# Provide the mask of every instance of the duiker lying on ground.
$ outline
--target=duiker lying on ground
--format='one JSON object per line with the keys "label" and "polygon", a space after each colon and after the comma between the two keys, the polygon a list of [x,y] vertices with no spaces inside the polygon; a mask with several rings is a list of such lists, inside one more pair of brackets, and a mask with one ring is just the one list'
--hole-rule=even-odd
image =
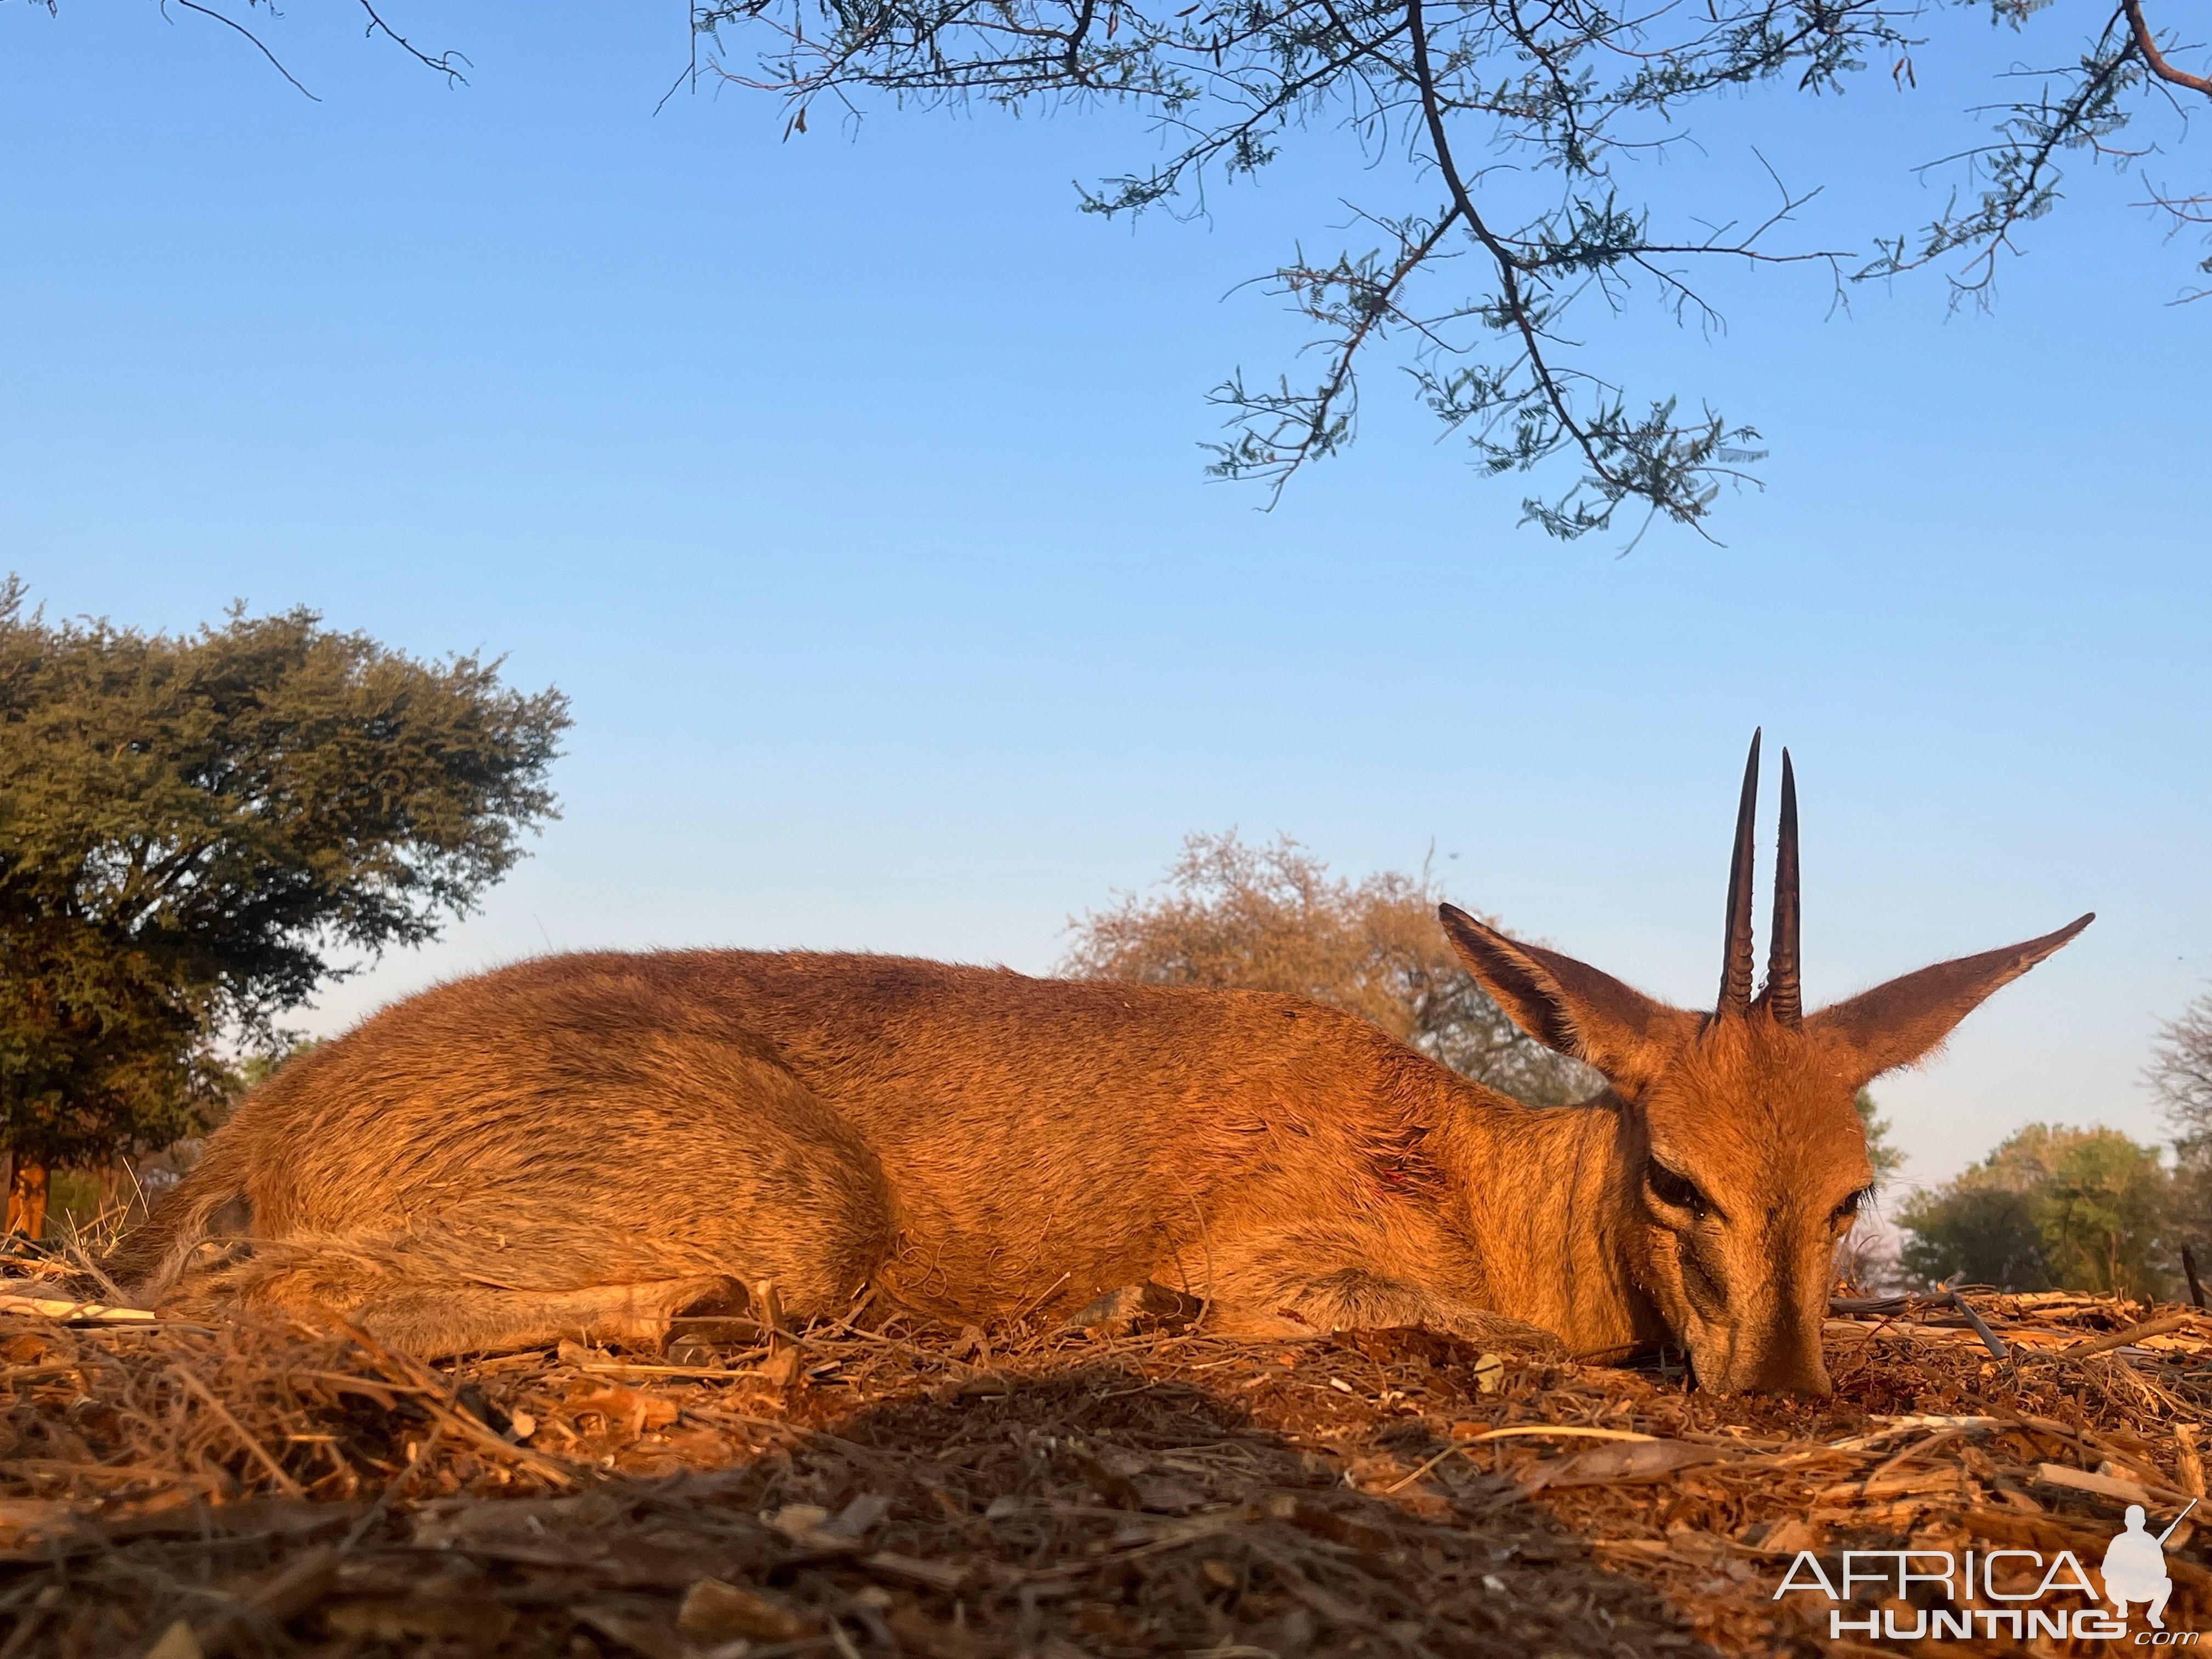
{"label": "duiker lying on ground", "polygon": [[1871,1178],[1852,1094],[1876,1074],[1926,1055],[1969,1010],[2087,926],[1921,970],[1809,1017],[1800,1007],[1796,802],[1787,753],[1769,978],[1754,1000],[1751,934],[1755,736],[1736,824],[1722,993],[1710,1015],[1663,1006],[1571,957],[1509,939],[1448,905],[1441,916],[1468,968],[1528,1033],[1598,1068],[1612,1086],[1583,1108],[1533,1110],[1463,1079],[1348,1014],[1292,996],[1073,981],[879,957],[723,951],[589,954],[539,960],[419,994],[298,1060],[251,1097],[111,1264],[147,1297],[343,1313],[383,1338],[433,1355],[585,1339],[653,1339],[684,1310],[734,1304],[743,1285],[773,1279],[793,1316],[838,1315],[866,1285],[910,1309],[963,1318],[1073,1308],[1151,1279],[1206,1295],[1223,1327],[1277,1336],[1414,1322],[1483,1338],[1534,1325],[1584,1352],[1672,1336],[1711,1389],[1826,1390],[1820,1341],[1835,1239],[1848,1228]]}

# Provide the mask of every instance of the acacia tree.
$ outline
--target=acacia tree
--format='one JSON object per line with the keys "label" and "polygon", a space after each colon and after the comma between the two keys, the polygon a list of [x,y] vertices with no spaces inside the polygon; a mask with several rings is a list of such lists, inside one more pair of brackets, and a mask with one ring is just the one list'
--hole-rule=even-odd
{"label": "acacia tree", "polygon": [[[981,100],[1020,110],[1127,105],[1152,118],[1164,144],[1157,161],[1084,192],[1083,207],[1103,216],[1203,212],[1208,181],[1247,179],[1279,161],[1301,129],[1334,129],[1369,161],[1382,199],[1351,204],[1358,239],[1320,258],[1298,251],[1261,281],[1306,320],[1316,373],[1250,382],[1237,369],[1211,395],[1226,417],[1211,471],[1263,484],[1273,500],[1303,465],[1340,451],[1355,435],[1363,364],[1395,348],[1417,398],[1491,475],[1544,468],[1573,482],[1523,501],[1524,519],[1563,538],[1610,526],[1621,507],[1701,527],[1724,482],[1751,480],[1757,431],[1665,390],[1632,393],[1579,331],[1593,307],[1618,313],[1640,295],[1685,321],[1717,325],[1698,273],[1716,261],[1820,265],[1840,299],[1852,284],[1945,264],[1956,301],[1988,302],[2002,254],[2060,199],[2066,166],[2087,158],[2124,170],[2160,149],[2138,124],[2147,111],[2170,117],[2174,137],[2212,94],[2212,61],[2160,25],[2192,14],[2183,0],[1665,0],[1616,13],[1595,0],[693,0],[691,68],[783,99],[795,134],[825,111],[856,116],[878,100],[927,106]],[[1857,251],[1790,245],[1785,227],[1820,186],[1659,206],[1633,161],[1697,153],[1686,118],[1697,106],[1760,85],[1825,95],[1869,69],[1915,88],[1917,55],[1975,15],[2034,37],[2042,61],[2011,70],[1983,137],[1943,161],[1957,187],[1933,221]],[[2179,232],[2212,228],[2212,193],[2147,179],[2147,203]],[[268,0],[179,0],[184,9],[233,28],[306,93],[246,21]],[[459,84],[466,58],[427,51],[392,30],[372,0],[352,0],[366,28]]]}
{"label": "acacia tree", "polygon": [[465,655],[428,664],[321,623],[307,610],[255,618],[235,608],[222,624],[179,636],[25,613],[23,584],[0,583],[0,1150],[13,1154],[7,1227],[39,1233],[49,1168],[102,1162],[131,1147],[159,1148],[208,1127],[231,1081],[222,1050],[277,1045],[276,1018],[345,969],[331,955],[423,943],[520,857],[520,834],[556,814],[545,777],[568,719],[560,692],[521,693],[501,684],[499,663]]}
{"label": "acacia tree", "polygon": [[1385,872],[1353,883],[1332,875],[1323,862],[1287,836],[1264,848],[1249,846],[1234,833],[1190,836],[1158,891],[1132,896],[1071,924],[1075,938],[1060,968],[1068,975],[1213,988],[1258,989],[1310,996],[1347,1009],[1466,1075],[1531,1104],[1554,1105],[1586,1098],[1604,1085],[1598,1073],[1539,1044],[1519,1030],[1460,963],[1436,918],[1438,896],[1428,878]]}
{"label": "acacia tree", "polygon": [[[878,94],[923,106],[977,99],[1015,107],[1127,103],[1157,117],[1161,158],[1085,193],[1084,207],[1106,216],[1200,208],[1208,179],[1246,178],[1277,161],[1298,129],[1335,125],[1376,161],[1402,155],[1411,165],[1376,169],[1394,202],[1353,204],[1359,240],[1320,259],[1299,252],[1265,280],[1308,322],[1317,373],[1255,384],[1234,373],[1212,394],[1228,419],[1212,471],[1279,489],[1304,463],[1336,453],[1354,435],[1362,363],[1395,343],[1417,397],[1492,475],[1563,461],[1575,479],[1564,491],[1524,501],[1525,517],[1564,538],[1609,526],[1624,503],[1691,526],[1705,519],[1720,486],[1759,458],[1755,431],[1663,392],[1633,396],[1575,333],[1578,313],[1647,295],[1682,320],[1717,322],[1695,273],[1715,261],[1820,264],[1843,286],[1948,261],[1957,299],[1988,300],[2001,254],[2059,198],[2062,161],[2094,156],[2124,166],[2146,152],[2128,131],[2149,106],[2180,114],[2212,94],[2197,52],[2161,35],[2143,0],[1667,0],[1617,13],[1593,0],[701,0],[696,27],[716,44],[715,71],[788,100],[793,131],[825,107],[858,113]],[[1691,106],[1766,82],[1824,94],[1872,66],[1910,83],[1922,27],[1963,9],[2021,29],[2047,8],[2075,29],[2050,69],[2025,72],[1985,140],[1954,158],[1962,188],[1934,222],[1861,254],[1786,244],[1784,228],[1812,191],[1783,189],[1761,205],[1706,202],[1662,215],[1627,163],[1684,147]],[[2153,199],[2178,228],[2212,224],[2212,195],[2153,187]]]}

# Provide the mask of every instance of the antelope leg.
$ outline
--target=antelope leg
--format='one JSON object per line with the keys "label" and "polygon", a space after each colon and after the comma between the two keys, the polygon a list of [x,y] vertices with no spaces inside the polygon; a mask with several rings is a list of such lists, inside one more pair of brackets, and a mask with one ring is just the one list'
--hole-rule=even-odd
{"label": "antelope leg", "polygon": [[337,1313],[380,1340],[425,1358],[507,1352],[549,1346],[562,1340],[657,1348],[665,1339],[674,1316],[699,1308],[741,1306],[744,1292],[736,1280],[714,1274],[556,1291],[523,1291],[465,1283],[357,1282],[337,1297],[322,1274],[281,1273],[255,1285],[245,1298],[247,1305],[284,1311],[311,1323]]}
{"label": "antelope leg", "polygon": [[1419,1326],[1476,1342],[1559,1353],[1563,1348],[1554,1333],[1457,1298],[1358,1269],[1345,1269],[1280,1285],[1267,1307],[1227,1310],[1215,1328],[1225,1334],[1284,1340],[1322,1337],[1337,1330]]}

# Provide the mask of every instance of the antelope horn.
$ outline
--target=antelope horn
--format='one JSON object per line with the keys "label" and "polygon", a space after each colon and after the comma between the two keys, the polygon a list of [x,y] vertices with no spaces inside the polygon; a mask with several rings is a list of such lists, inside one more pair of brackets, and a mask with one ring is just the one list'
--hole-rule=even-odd
{"label": "antelope horn", "polygon": [[1791,759],[1786,748],[1783,755],[1780,816],[1771,947],[1764,1000],[1772,1017],[1784,1026],[1796,1027],[1802,1024],[1802,1010],[1800,970],[1800,927],[1801,907],[1797,809]]}
{"label": "antelope horn", "polygon": [[1753,914],[1754,863],[1753,839],[1761,732],[1756,729],[1752,740],[1742,786],[1730,871],[1723,973],[1717,1011],[1721,1016],[1747,1012],[1751,1001],[1753,977]]}

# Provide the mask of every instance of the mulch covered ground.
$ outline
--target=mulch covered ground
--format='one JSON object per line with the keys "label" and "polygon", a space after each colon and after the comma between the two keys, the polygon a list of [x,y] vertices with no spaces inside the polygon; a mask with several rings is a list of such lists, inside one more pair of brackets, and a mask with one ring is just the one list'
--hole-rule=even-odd
{"label": "mulch covered ground", "polygon": [[[1188,1323],[1091,1331],[818,1328],[769,1346],[741,1322],[691,1327],[662,1355],[574,1347],[435,1368],[360,1338],[283,1327],[121,1321],[70,1304],[91,1287],[21,1256],[0,1284],[0,1656],[439,1654],[769,1659],[774,1656],[1130,1656],[1834,1654],[1824,1598],[1772,1593],[1801,1549],[1836,1569],[1844,1549],[2072,1549],[2094,1569],[2128,1501],[2145,1503],[2157,1530],[2204,1484],[2194,1430],[2212,1407],[2212,1320],[2192,1311],[2072,1296],[1967,1298],[2008,1354],[2000,1360],[1953,1304],[1843,1304],[1828,1333],[1832,1399],[1714,1398],[1689,1389],[1679,1368],[1604,1369],[1480,1351],[1419,1331],[1373,1332],[1291,1348],[1231,1342]],[[2190,1539],[2194,1516],[2173,1534],[2172,1627],[2194,1629],[2212,1612],[2212,1577]]]}

